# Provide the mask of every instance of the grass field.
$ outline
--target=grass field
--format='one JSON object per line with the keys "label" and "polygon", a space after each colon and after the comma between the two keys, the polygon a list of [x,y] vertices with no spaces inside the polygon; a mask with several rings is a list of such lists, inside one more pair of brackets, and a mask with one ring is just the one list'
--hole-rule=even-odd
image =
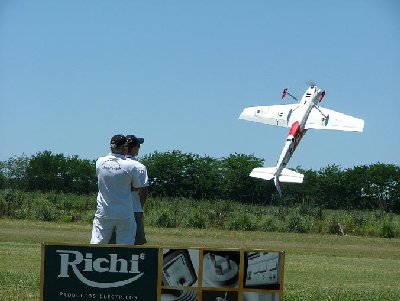
{"label": "grass field", "polygon": [[[284,301],[300,300],[325,301],[342,300],[400,300],[400,239],[370,238],[355,236],[342,236],[311,234],[251,232],[212,230],[196,230],[176,228],[171,229],[159,228],[147,228],[147,234],[150,245],[165,246],[259,248],[281,249],[286,251]],[[91,226],[84,223],[65,223],[43,222],[20,220],[0,219],[0,300],[15,301],[39,300],[40,250],[40,242],[85,243],[89,242]]]}

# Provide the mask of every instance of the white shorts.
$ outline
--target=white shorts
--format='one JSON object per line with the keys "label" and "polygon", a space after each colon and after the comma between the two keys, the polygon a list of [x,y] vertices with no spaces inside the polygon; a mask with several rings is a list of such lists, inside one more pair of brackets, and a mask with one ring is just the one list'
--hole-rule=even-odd
{"label": "white shorts", "polygon": [[124,219],[111,219],[99,218],[95,217],[93,221],[92,235],[91,239],[90,244],[108,244],[112,233],[115,229],[116,235],[116,244],[134,244],[135,240],[136,230],[136,223],[134,218]]}

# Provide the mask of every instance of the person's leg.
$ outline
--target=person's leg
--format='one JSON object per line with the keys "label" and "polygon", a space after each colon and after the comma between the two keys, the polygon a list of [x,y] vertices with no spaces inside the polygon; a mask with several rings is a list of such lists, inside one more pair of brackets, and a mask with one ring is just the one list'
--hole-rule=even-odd
{"label": "person's leg", "polygon": [[91,239],[90,244],[108,244],[109,241],[112,233],[115,226],[115,220],[106,219],[98,218],[95,217],[93,221],[92,235]]}
{"label": "person's leg", "polygon": [[136,223],[134,218],[130,218],[130,219],[119,220],[117,224],[116,225],[116,243],[119,244],[134,244],[135,242],[136,228]]}
{"label": "person's leg", "polygon": [[113,230],[111,237],[109,241],[109,244],[116,244],[116,233],[114,228],[114,232]]}
{"label": "person's leg", "polygon": [[147,241],[145,236],[144,227],[144,219],[143,212],[135,212],[134,214],[137,227],[135,239],[135,245],[142,245],[146,243]]}

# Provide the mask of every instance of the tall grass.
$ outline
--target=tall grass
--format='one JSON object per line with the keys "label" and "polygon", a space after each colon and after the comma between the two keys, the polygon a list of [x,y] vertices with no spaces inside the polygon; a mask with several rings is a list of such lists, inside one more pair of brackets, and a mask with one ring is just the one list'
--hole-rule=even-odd
{"label": "tall grass", "polygon": [[[260,204],[246,204],[224,200],[197,200],[182,198],[158,198],[150,197],[147,201],[145,208],[146,225],[165,228],[186,228],[255,231],[333,234],[343,234],[360,236],[394,238],[400,236],[400,216],[395,214],[382,211],[330,210],[303,205],[291,207],[283,206],[267,206]],[[96,207],[96,195],[87,196],[61,193],[47,193],[25,192],[10,190],[0,190],[0,217],[46,221],[56,221],[69,222],[82,221],[91,223]]]}

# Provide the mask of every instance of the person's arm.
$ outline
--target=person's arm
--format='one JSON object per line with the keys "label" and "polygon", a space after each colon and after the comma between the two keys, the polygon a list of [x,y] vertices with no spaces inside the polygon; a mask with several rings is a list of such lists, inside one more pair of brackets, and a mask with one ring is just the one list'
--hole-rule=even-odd
{"label": "person's arm", "polygon": [[140,172],[135,166],[132,170],[132,178],[131,187],[131,191],[137,191],[139,190],[141,186],[140,176]]}
{"label": "person's arm", "polygon": [[148,188],[146,185],[145,187],[141,187],[139,192],[140,200],[140,202],[143,210],[146,200],[147,200],[148,192]]}

